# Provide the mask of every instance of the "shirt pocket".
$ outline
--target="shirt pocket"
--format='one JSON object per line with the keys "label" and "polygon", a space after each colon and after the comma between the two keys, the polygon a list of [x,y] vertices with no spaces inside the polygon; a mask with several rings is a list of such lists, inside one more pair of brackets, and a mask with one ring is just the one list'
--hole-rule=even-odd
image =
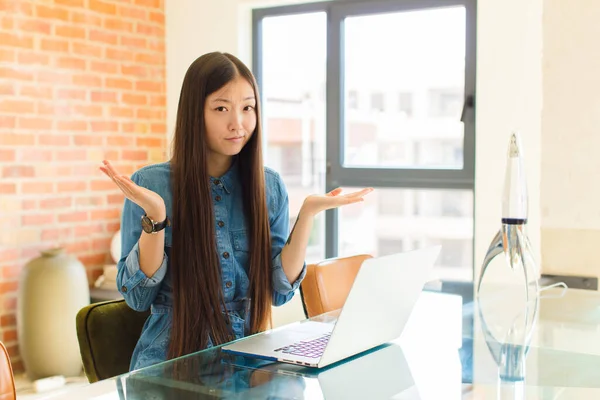
{"label": "shirt pocket", "polygon": [[246,229],[243,230],[231,231],[231,236],[232,246],[234,251],[234,255],[238,263],[244,268],[248,268],[249,256],[249,239]]}

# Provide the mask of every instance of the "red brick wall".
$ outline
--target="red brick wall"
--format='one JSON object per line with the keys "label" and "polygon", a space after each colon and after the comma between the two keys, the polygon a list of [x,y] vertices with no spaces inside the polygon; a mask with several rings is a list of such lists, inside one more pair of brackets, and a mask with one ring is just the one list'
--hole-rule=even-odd
{"label": "red brick wall", "polygon": [[166,126],[164,0],[0,0],[0,221],[0,338],[7,346],[17,370],[23,369],[18,350],[15,316],[18,276],[23,265],[38,254],[39,249],[61,244],[87,266],[90,285],[101,272],[102,266],[110,261],[109,248],[111,237],[119,226],[119,215],[123,199],[120,193],[98,169],[103,157],[112,160],[121,172],[131,173],[142,165],[165,160]]}

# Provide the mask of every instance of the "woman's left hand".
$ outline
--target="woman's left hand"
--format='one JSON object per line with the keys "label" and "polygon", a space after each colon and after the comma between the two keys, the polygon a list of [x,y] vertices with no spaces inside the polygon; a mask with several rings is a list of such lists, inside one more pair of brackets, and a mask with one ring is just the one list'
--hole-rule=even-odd
{"label": "woman's left hand", "polygon": [[364,197],[375,189],[371,188],[366,188],[358,191],[342,195],[341,196],[342,188],[337,188],[324,195],[311,195],[306,198],[302,207],[302,211],[311,215],[315,215],[322,211],[346,205],[364,201]]}

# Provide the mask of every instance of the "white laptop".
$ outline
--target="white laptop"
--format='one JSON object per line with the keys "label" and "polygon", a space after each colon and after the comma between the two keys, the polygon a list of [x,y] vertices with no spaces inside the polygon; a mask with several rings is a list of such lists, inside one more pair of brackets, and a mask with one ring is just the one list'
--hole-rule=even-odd
{"label": "white laptop", "polygon": [[343,307],[335,323],[330,323],[308,320],[288,325],[236,341],[222,347],[223,352],[312,367],[321,368],[360,353],[397,338],[401,335],[418,298],[431,273],[434,263],[440,253],[441,245],[427,248],[375,258],[371,258],[364,261],[356,277]]}

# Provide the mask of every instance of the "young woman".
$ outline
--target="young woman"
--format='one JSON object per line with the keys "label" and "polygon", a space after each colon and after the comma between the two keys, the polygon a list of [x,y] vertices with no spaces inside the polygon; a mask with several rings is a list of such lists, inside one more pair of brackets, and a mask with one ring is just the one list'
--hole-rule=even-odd
{"label": "young woman", "polygon": [[191,64],[184,78],[178,106],[172,158],[169,162],[147,166],[137,171],[129,178],[121,174],[106,160],[100,168],[126,196],[122,217],[122,257],[118,264],[117,284],[127,303],[134,310],[152,310],[133,353],[130,369],[136,369],[216,345],[266,329],[270,321],[271,305],[279,306],[289,301],[305,275],[305,254],[314,216],[324,210],[361,201],[371,188],[344,195],[337,189],[325,195],[311,195],[305,199],[294,227],[289,235],[289,216],[287,191],[278,173],[263,166],[261,142],[260,106],[256,82],[250,70],[240,61],[230,54],[216,52],[203,55]]}

